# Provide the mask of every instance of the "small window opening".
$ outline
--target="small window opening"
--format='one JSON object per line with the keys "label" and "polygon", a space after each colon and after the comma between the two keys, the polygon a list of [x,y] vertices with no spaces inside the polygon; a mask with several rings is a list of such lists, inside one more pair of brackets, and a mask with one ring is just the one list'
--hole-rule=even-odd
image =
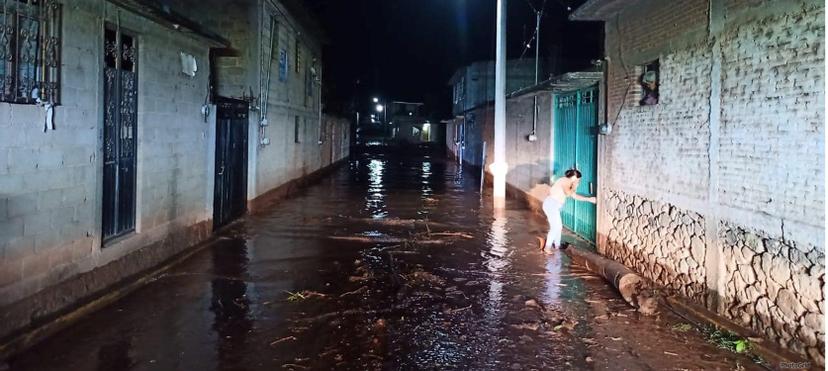
{"label": "small window opening", "polygon": [[639,83],[641,87],[641,95],[642,99],[638,102],[642,106],[659,104],[659,86],[660,80],[659,61],[657,60],[643,66],[642,73],[639,78]]}

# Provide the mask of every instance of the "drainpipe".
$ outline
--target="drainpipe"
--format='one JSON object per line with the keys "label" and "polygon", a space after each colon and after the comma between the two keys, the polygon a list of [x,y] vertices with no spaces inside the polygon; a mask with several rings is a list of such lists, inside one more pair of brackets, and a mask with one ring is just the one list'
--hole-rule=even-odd
{"label": "drainpipe", "polygon": [[[539,81],[539,46],[540,32],[541,12],[536,12],[536,22],[535,39],[536,43],[535,58],[535,75],[534,84],[537,85]],[[536,140],[536,135],[538,112],[537,95],[533,95],[533,121],[532,132],[528,139],[531,142]]]}
{"label": "drainpipe", "polygon": [[313,89],[314,86],[318,86],[319,88],[317,99],[318,99],[318,107],[319,123],[320,123],[318,144],[321,145],[324,143],[323,130],[324,126],[322,106],[322,78],[321,80],[322,66],[321,59],[314,58],[312,65],[319,67],[317,68],[312,68],[311,73],[311,80],[312,78],[310,89]]}

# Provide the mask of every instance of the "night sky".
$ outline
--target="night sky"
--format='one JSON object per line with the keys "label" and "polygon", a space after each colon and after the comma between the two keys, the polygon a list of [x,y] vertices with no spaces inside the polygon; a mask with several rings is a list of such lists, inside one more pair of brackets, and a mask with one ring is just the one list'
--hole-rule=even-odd
{"label": "night sky", "polygon": [[[493,60],[494,54],[496,0],[305,0],[305,4],[318,16],[328,40],[324,51],[325,69],[325,98],[328,111],[345,113],[354,98],[361,103],[376,94],[386,99],[425,102],[432,116],[444,116],[450,113],[450,89],[447,82],[456,69],[476,61]],[[533,36],[535,24],[535,13],[532,8],[544,10],[541,27],[541,58],[548,57],[556,47],[561,49],[561,69],[558,73],[589,67],[589,60],[601,57],[602,27],[600,23],[567,21],[568,14],[585,0],[509,0],[507,15],[508,58],[534,58],[534,43],[528,51],[524,46]]]}

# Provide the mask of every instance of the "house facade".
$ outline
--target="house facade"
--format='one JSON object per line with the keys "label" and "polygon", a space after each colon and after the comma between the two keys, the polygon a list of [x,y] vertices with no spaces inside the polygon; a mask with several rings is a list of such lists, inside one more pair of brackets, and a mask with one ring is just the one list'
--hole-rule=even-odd
{"label": "house facade", "polygon": [[[113,287],[135,279],[208,239],[214,229],[235,219],[263,196],[348,156],[349,130],[347,121],[322,115],[320,96],[320,36],[304,29],[309,17],[280,2],[236,2],[233,9],[174,2],[163,5],[156,1],[92,0],[21,2],[7,0],[0,11],[0,27],[21,35],[37,29],[44,37],[30,42],[12,44],[8,35],[0,36],[0,50],[13,50],[0,67],[4,93],[0,103],[0,330],[0,352],[11,351],[10,345],[29,331],[95,301]],[[276,49],[257,45],[270,43],[269,18],[291,25],[305,38],[298,41],[283,27]],[[258,62],[263,50],[279,50],[274,62]],[[288,71],[278,64],[289,58]],[[270,85],[263,85],[266,75],[273,76]],[[11,22],[15,18],[38,20]]]}
{"label": "house facade", "polygon": [[598,250],[663,285],[823,365],[824,361],[824,115],[824,4],[820,1],[767,1],[757,0],[659,1],[589,0],[570,16],[575,20],[605,21],[608,99],[606,120],[613,129],[600,143]]}
{"label": "house facade", "polygon": [[[467,130],[467,126],[475,126],[479,119],[489,116],[479,114],[485,112],[485,105],[490,104],[494,101],[494,88],[495,82],[494,69],[495,65],[493,61],[480,61],[458,69],[447,83],[452,89],[452,119],[446,121],[446,139],[448,143],[448,149],[452,155],[465,161],[478,161],[482,152],[482,140],[471,140],[466,141],[467,133],[470,139],[476,135],[474,129]],[[535,84],[535,59],[528,58],[521,60],[507,60],[506,92],[513,92],[531,86]],[[539,79],[544,80],[542,70]]]}

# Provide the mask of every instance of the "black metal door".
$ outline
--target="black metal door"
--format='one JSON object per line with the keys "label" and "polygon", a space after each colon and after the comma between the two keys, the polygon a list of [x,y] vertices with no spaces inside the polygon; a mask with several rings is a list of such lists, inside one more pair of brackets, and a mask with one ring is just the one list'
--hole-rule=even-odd
{"label": "black metal door", "polygon": [[248,103],[241,101],[221,97],[217,103],[216,150],[214,204],[214,228],[218,228],[244,214],[246,210],[247,188],[247,145]]}
{"label": "black metal door", "polygon": [[106,27],[104,38],[104,111],[103,150],[104,154],[103,185],[103,240],[108,240],[134,230],[136,215],[136,165],[137,83],[137,43],[135,37],[122,33],[119,29]]}

